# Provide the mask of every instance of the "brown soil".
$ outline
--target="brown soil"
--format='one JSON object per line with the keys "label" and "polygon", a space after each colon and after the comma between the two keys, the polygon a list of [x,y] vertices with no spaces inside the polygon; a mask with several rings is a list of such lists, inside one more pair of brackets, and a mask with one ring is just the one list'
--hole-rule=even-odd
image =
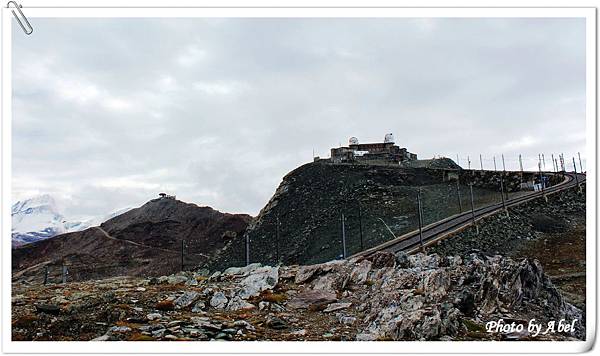
{"label": "brown soil", "polygon": [[585,276],[586,268],[586,236],[585,219],[578,221],[574,228],[562,233],[544,233],[538,239],[526,242],[521,249],[515,251],[515,257],[528,257],[538,259],[542,265],[546,274],[550,275],[554,284],[558,287],[569,302],[581,308],[585,307],[586,280]]}

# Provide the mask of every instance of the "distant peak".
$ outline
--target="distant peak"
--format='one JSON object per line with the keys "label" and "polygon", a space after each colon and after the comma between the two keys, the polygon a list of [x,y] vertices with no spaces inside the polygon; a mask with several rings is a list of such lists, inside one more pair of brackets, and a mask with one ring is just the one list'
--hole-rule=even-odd
{"label": "distant peak", "polygon": [[20,200],[14,203],[12,207],[12,212],[15,213],[26,210],[32,208],[46,207],[53,211],[56,211],[56,203],[53,197],[48,194],[41,194],[43,195],[38,195],[28,199]]}

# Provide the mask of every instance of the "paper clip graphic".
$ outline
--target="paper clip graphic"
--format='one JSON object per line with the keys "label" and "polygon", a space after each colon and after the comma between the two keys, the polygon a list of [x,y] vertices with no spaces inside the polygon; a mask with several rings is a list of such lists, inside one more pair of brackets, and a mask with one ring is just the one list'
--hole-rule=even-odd
{"label": "paper clip graphic", "polygon": [[[7,8],[10,8],[10,5],[13,4],[19,14],[14,10],[10,9],[13,15],[16,19],[18,23],[23,30],[27,35],[31,35],[33,31],[33,28],[24,14],[21,10],[22,6],[14,1],[9,1],[7,4]],[[28,28],[27,29],[23,23],[23,21],[24,21]]]}

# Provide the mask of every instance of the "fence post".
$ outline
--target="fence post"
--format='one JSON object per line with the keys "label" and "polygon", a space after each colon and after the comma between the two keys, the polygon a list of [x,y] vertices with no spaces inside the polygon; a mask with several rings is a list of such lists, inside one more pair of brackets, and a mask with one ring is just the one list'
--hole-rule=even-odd
{"label": "fence post", "polygon": [[545,157],[543,153],[541,154],[542,160],[543,169],[545,172]]}
{"label": "fence post", "polygon": [[460,191],[459,178],[457,175],[456,185],[457,197],[459,205],[459,211],[461,214],[463,210],[462,205]]}
{"label": "fence post", "polygon": [[423,223],[422,214],[421,193],[421,189],[419,186],[417,198],[418,208],[418,213],[419,221],[418,219],[419,227],[419,237],[421,249],[423,249],[423,238],[422,227]]}
{"label": "fence post", "polygon": [[341,213],[341,225],[342,241],[342,245],[343,253],[342,255],[344,259],[345,259],[347,255],[346,249],[346,245],[345,226],[345,218],[343,213]]}
{"label": "fence post", "polygon": [[62,268],[62,283],[65,284],[66,284],[67,278],[67,265],[66,267],[63,263]]}
{"label": "fence post", "polygon": [[360,242],[360,248],[362,252],[364,250],[363,237],[362,217],[360,201],[358,202],[358,210],[359,224]]}
{"label": "fence post", "polygon": [[577,173],[576,168],[575,158],[573,156],[573,164],[575,177],[577,188],[578,186],[580,193],[581,191],[581,187],[579,186],[578,177]]}
{"label": "fence post", "polygon": [[523,175],[523,169],[522,158],[521,154],[519,154],[519,158],[520,170]]}
{"label": "fence post", "polygon": [[185,243],[183,239],[181,241],[181,271],[185,270],[184,269],[184,243]]}
{"label": "fence post", "polygon": [[541,166],[541,162],[539,162],[538,165],[540,181],[542,191],[543,193],[545,189],[545,185],[543,179],[542,171]]}
{"label": "fence post", "polygon": [[277,264],[281,263],[280,262],[280,229],[279,231],[280,223],[279,216],[276,216],[276,252]]}
{"label": "fence post", "polygon": [[472,217],[472,222],[476,229],[476,234],[479,235],[479,229],[477,223],[476,225],[474,210],[474,206],[473,187],[473,183],[471,183],[469,184],[470,192],[471,209]]}
{"label": "fence post", "polygon": [[501,195],[503,208],[507,213],[508,215],[508,212],[506,208],[504,193],[503,176],[501,176],[500,183],[501,191]]}

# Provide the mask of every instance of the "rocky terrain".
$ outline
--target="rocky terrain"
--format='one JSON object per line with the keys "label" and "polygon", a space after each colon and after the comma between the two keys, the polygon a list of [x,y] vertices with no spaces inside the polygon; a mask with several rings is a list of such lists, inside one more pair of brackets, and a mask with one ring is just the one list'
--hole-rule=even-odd
{"label": "rocky terrain", "polygon": [[47,270],[50,279],[62,279],[62,266],[67,266],[68,281],[81,280],[123,275],[139,276],[168,274],[186,268],[192,268],[205,262],[210,255],[224,246],[227,241],[241,237],[251,219],[250,215],[221,213],[209,207],[201,207],[176,200],[163,198],[152,200],[138,208],[130,210],[97,226],[79,232],[67,233],[45,240],[19,247],[12,250],[12,263],[13,279],[27,279],[31,281],[43,281]]}
{"label": "rocky terrain", "polygon": [[[343,260],[308,266],[263,266],[256,264],[212,273],[202,270],[152,278],[114,278],[94,281],[47,285],[12,282],[12,340],[574,340],[583,338],[586,325],[582,311],[566,302],[535,259],[514,260],[500,256],[487,257],[479,254],[472,254],[461,257],[417,254],[409,256],[402,254],[378,253],[367,259]],[[526,331],[518,332],[486,332],[486,322],[502,319],[508,324],[526,324],[532,317],[542,323],[563,319],[570,323],[574,320],[574,331],[556,332],[534,336]]]}
{"label": "rocky terrain", "polygon": [[475,252],[490,255],[500,254],[514,258],[537,258],[568,300],[581,308],[585,308],[586,236],[586,206],[585,183],[580,191],[576,188],[550,195],[547,200],[541,198],[508,209],[508,214],[499,214],[485,218],[479,222],[479,234],[472,227],[459,232],[428,250],[441,255],[462,255]]}
{"label": "rocky terrain", "polygon": [[[460,212],[459,197],[463,210],[470,205],[469,187],[461,184],[458,196],[456,180],[449,180],[448,170],[360,164],[331,164],[318,161],[302,166],[286,175],[270,200],[248,227],[246,234],[250,241],[250,261],[271,264],[298,264],[317,263],[339,258],[343,251],[342,240],[341,215],[344,214],[344,231],[346,235],[347,256],[374,246],[393,238],[418,228],[417,196],[420,189],[425,223],[429,224]],[[245,240],[233,240],[209,264],[209,268],[220,268],[245,265]],[[476,206],[499,202],[502,198],[496,190],[474,187],[474,200]]]}

